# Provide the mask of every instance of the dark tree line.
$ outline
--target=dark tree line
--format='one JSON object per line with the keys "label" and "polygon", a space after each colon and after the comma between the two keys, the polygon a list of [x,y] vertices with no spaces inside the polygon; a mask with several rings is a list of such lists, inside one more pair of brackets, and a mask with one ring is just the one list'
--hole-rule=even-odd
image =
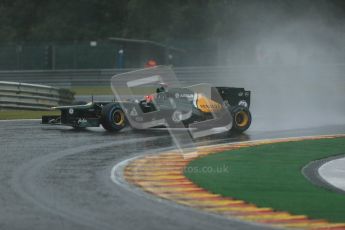
{"label": "dark tree line", "polygon": [[165,42],[176,39],[205,40],[215,38],[219,38],[236,40],[248,34],[259,33],[264,33],[300,18],[307,17],[330,24],[338,24],[341,28],[345,13],[345,2],[341,0],[202,0],[172,0],[168,1],[160,0],[0,0],[0,42],[46,41],[78,41],[94,39],[105,39],[109,37],[121,37],[145,39]]}

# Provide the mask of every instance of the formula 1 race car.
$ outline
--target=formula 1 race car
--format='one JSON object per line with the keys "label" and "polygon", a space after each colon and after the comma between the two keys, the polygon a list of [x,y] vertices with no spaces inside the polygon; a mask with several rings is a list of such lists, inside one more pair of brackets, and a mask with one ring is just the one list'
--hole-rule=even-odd
{"label": "formula 1 race car", "polygon": [[[157,89],[156,93],[146,96],[141,100],[132,100],[117,102],[92,102],[82,105],[62,106],[53,108],[61,111],[61,115],[57,116],[42,116],[42,124],[68,125],[77,128],[93,127],[97,127],[101,125],[108,131],[118,131],[127,126],[133,126],[130,120],[139,122],[143,119],[141,115],[152,114],[156,111],[169,111],[164,116],[174,122],[182,122],[186,128],[191,124],[208,120],[212,118],[212,113],[221,109],[227,110],[230,114],[230,118],[231,130],[240,133],[248,129],[251,124],[251,114],[249,110],[250,102],[250,91],[246,91],[244,88],[222,87],[211,87],[210,93],[206,95],[196,92],[189,88],[172,88],[167,91],[161,88]],[[222,102],[216,100],[216,95],[220,95]]]}

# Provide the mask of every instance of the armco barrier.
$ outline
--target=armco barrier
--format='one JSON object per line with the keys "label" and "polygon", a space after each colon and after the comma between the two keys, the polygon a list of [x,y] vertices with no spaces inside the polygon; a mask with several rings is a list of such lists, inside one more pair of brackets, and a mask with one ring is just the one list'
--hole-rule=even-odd
{"label": "armco barrier", "polygon": [[0,109],[4,108],[15,109],[43,110],[47,110],[51,107],[55,106],[71,104],[74,99],[74,94],[69,90],[63,89],[42,85],[22,83],[2,81],[0,81]]}
{"label": "armco barrier", "polygon": [[[343,74],[345,71],[345,64],[340,65],[296,66],[223,66],[195,67],[177,67],[173,68],[179,81],[183,84],[190,85],[200,83],[211,83],[215,85],[220,85],[227,84],[232,85],[237,84],[242,86],[244,82],[249,82],[258,81],[261,83],[267,78],[275,79],[288,77],[289,78],[296,78],[296,80],[310,76],[310,80],[316,79],[336,81],[344,78]],[[66,88],[82,86],[110,86],[110,78],[116,74],[122,73],[134,70],[135,69],[97,69],[75,70],[70,69],[68,70],[40,70],[18,71],[0,71],[0,81],[8,81],[21,82],[33,84],[42,84],[57,87],[62,87]]]}
{"label": "armco barrier", "polygon": [[[111,77],[117,74],[134,70],[136,69],[98,69],[78,70],[74,70],[39,70],[17,71],[0,71],[0,81],[8,81],[23,82],[33,84],[41,84],[50,85],[56,87],[62,87],[66,88],[82,86],[110,86],[110,81]],[[256,68],[240,67],[178,67],[173,69],[177,77],[182,84],[186,84],[188,85],[202,82],[205,83],[215,83],[217,80],[226,76],[233,78],[239,78],[244,72],[248,76],[252,76],[257,70]]]}

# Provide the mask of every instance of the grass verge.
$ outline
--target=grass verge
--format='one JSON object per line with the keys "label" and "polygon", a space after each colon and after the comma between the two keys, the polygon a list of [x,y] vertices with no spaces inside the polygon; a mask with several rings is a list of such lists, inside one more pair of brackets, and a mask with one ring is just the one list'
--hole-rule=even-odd
{"label": "grass verge", "polygon": [[293,214],[307,215],[311,218],[324,219],[334,222],[345,222],[345,196],[313,185],[302,175],[301,170],[305,165],[311,161],[328,157],[332,155],[340,154],[345,152],[345,138],[337,138],[335,139],[312,140],[297,142],[271,144],[240,149],[206,156],[192,161],[185,170],[185,175],[195,183],[204,188],[214,193],[247,201],[261,207],[271,207],[276,210],[287,211]]}
{"label": "grass verge", "polygon": [[38,111],[20,110],[0,110],[0,120],[20,119],[40,119],[42,115],[58,115],[60,114],[59,111]]}

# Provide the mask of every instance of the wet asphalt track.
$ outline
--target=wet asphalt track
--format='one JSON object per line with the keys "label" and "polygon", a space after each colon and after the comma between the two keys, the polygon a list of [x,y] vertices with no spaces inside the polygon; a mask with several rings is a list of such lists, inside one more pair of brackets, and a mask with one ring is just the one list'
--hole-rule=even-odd
{"label": "wet asphalt track", "polygon": [[[157,200],[130,191],[110,181],[110,170],[117,163],[131,157],[154,152],[173,147],[172,142],[166,131],[134,131],[129,128],[117,134],[110,134],[99,128],[77,131],[67,127],[41,126],[39,121],[2,121],[0,125],[1,158],[0,165],[0,229],[53,229],[150,229],[263,229],[267,228],[232,220],[226,219]],[[338,126],[314,129],[296,130],[281,132],[248,131],[246,135],[232,137],[227,134],[218,135],[208,139],[198,140],[199,144],[227,142],[282,137],[324,134],[344,133],[345,126]]]}

